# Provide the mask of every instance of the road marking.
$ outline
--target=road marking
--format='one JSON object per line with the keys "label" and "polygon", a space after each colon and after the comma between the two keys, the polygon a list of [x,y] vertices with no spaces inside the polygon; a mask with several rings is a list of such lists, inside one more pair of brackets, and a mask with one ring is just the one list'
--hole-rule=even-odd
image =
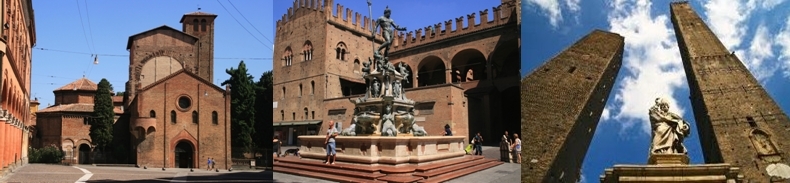
{"label": "road marking", "polygon": [[88,180],[90,179],[90,178],[93,174],[89,171],[85,169],[75,166],[72,167],[79,169],[86,174],[83,176],[74,183],[84,183]]}
{"label": "road marking", "polygon": [[171,178],[171,182],[187,182],[187,178],[188,172],[180,172],[174,176],[172,180]]}

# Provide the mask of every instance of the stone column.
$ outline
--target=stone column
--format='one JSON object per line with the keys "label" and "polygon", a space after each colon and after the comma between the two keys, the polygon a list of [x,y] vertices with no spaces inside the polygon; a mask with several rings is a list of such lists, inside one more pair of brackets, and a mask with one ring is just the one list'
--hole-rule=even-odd
{"label": "stone column", "polygon": [[[10,144],[7,142],[6,143],[7,129],[6,131],[8,124],[4,122],[0,122],[0,133],[3,133],[1,134],[0,135],[0,143],[6,144]],[[5,150],[6,146],[2,146],[4,147],[0,147],[0,169],[2,169],[5,167],[6,163],[5,154]]]}

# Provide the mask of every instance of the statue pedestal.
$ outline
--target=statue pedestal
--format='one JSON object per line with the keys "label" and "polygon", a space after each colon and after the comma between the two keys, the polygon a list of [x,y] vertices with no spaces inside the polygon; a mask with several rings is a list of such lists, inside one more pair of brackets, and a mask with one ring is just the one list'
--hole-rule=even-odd
{"label": "statue pedestal", "polygon": [[602,183],[608,183],[627,182],[631,183],[676,182],[710,182],[733,183],[739,183],[743,181],[744,176],[740,174],[740,168],[727,164],[709,164],[689,165],[689,157],[685,154],[650,154],[648,165],[616,165],[612,168],[606,169],[604,175],[599,176]]}
{"label": "statue pedestal", "polygon": [[689,163],[689,158],[687,154],[651,154],[648,161],[648,164],[653,165],[688,165]]}

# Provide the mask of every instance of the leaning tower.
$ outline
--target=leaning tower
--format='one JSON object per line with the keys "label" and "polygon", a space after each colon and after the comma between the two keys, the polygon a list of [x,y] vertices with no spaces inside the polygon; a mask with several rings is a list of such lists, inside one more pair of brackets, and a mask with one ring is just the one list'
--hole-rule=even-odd
{"label": "leaning tower", "polygon": [[734,53],[728,50],[692,8],[688,2],[673,2],[671,6],[671,15],[691,93],[690,98],[697,125],[704,157],[706,163],[728,163],[740,167],[746,181],[754,182],[770,182],[777,179],[772,172],[783,169],[790,169],[786,164],[790,147],[790,121],[786,115]]}

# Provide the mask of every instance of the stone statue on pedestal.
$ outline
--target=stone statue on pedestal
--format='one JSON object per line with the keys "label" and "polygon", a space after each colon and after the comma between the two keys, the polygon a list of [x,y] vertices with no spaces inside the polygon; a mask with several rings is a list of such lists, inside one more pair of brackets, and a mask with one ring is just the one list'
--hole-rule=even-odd
{"label": "stone statue on pedestal", "polygon": [[650,149],[650,154],[686,154],[687,150],[683,144],[683,140],[690,134],[690,129],[689,124],[678,115],[669,111],[669,104],[664,98],[658,98],[655,100],[655,104],[649,111],[650,119],[652,130],[652,141]]}
{"label": "stone statue on pedestal", "polygon": [[392,42],[394,30],[404,31],[407,29],[404,27],[400,27],[396,24],[394,22],[390,17],[391,11],[387,6],[384,11],[384,16],[379,17],[376,21],[373,35],[375,38],[375,32],[379,27],[383,28],[382,33],[384,39],[384,43],[374,52],[374,55],[379,55],[380,50],[384,49],[383,57],[386,57]]}

